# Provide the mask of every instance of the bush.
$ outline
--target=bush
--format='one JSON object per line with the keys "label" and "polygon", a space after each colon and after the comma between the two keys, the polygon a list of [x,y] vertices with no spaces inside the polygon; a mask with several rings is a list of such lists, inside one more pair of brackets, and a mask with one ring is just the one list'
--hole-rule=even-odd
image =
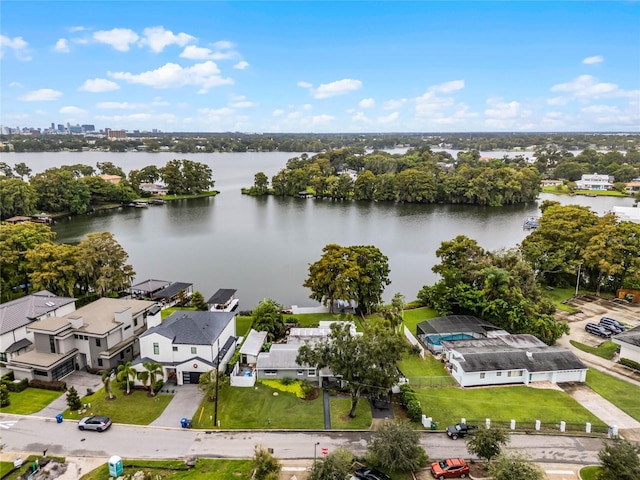
{"label": "bush", "polygon": [[33,388],[37,388],[56,391],[66,391],[66,383],[61,381],[51,381],[35,380],[29,380],[29,386]]}
{"label": "bush", "polygon": [[9,371],[1,377],[1,380],[4,381],[9,381],[13,382],[15,380],[14,373],[13,371]]}
{"label": "bush", "polygon": [[29,386],[29,382],[26,378],[16,382],[3,379],[1,383],[6,386],[7,390],[11,392],[15,392],[18,393],[24,391]]}
{"label": "bush", "polygon": [[158,393],[162,388],[164,386],[164,382],[161,378],[160,380],[157,380],[154,386],[154,393]]}
{"label": "bush", "polygon": [[406,383],[400,386],[400,390],[401,400],[404,405],[407,406],[409,402],[413,401],[417,401],[417,397],[413,388],[408,384]]}
{"label": "bush", "polygon": [[87,388],[86,391],[86,395],[84,396],[90,396],[94,394],[95,393],[92,388]]}
{"label": "bush", "polygon": [[281,383],[284,385],[289,385],[293,384],[296,380],[293,380],[295,379],[288,377],[286,377],[281,379]]}
{"label": "bush", "polygon": [[421,404],[418,400],[412,399],[406,405],[407,412],[409,417],[411,421],[416,422],[421,422],[423,412],[422,411]]}
{"label": "bush", "polygon": [[620,358],[619,363],[628,367],[636,370],[640,370],[640,363],[637,362],[626,358]]}

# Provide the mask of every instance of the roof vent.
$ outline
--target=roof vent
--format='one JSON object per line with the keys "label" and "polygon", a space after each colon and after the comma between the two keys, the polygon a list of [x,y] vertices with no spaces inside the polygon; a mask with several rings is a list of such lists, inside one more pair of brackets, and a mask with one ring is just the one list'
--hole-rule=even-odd
{"label": "roof vent", "polygon": [[529,351],[527,351],[526,354],[528,359],[533,360],[533,353]]}
{"label": "roof vent", "polygon": [[47,305],[45,306],[52,307],[56,305],[54,302],[48,301],[44,304]]}

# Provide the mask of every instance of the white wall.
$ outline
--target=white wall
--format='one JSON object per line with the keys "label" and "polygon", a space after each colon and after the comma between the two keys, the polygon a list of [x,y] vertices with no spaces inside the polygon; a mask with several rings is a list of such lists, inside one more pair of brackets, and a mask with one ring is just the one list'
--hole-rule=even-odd
{"label": "white wall", "polygon": [[[160,362],[171,362],[173,358],[172,345],[172,340],[156,333],[153,333],[140,339],[140,357],[147,357]],[[155,356],[153,345],[154,343],[158,343],[159,347],[159,354]]]}
{"label": "white wall", "polygon": [[621,347],[620,358],[625,358],[640,363],[640,348],[624,343],[619,343]]}

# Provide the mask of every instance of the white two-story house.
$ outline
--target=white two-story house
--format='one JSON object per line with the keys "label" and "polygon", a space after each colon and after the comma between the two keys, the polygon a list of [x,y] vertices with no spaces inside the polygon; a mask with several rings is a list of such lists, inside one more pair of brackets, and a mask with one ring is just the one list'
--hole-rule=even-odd
{"label": "white two-story house", "polygon": [[27,327],[35,321],[52,316],[64,316],[76,310],[74,298],[57,296],[47,290],[43,290],[5,303],[0,304],[0,362],[6,362],[20,354],[33,349],[34,338],[33,333],[27,331]]}
{"label": "white two-story house", "polygon": [[27,332],[32,334],[35,348],[11,359],[7,364],[7,368],[13,370],[16,379],[29,378],[49,381],[58,380],[75,370],[88,368],[102,370],[114,369],[120,364],[133,359],[139,354],[138,336],[146,330],[148,319],[153,322],[154,317],[160,318],[160,308],[153,302],[148,301],[102,298],[63,316],[50,316],[31,323],[27,327]]}
{"label": "white two-story house", "polygon": [[596,174],[583,174],[580,180],[576,181],[577,188],[583,190],[610,190],[613,186],[614,181],[614,177],[612,176],[600,174],[594,173]]}
{"label": "white two-story house", "polygon": [[179,385],[198,383],[200,375],[213,369],[224,370],[235,351],[237,343],[236,330],[236,313],[224,311],[188,311],[178,310],[162,321],[149,326],[148,330],[140,337],[140,356],[132,363],[138,371],[144,371],[144,362],[155,362],[163,366],[163,381]]}

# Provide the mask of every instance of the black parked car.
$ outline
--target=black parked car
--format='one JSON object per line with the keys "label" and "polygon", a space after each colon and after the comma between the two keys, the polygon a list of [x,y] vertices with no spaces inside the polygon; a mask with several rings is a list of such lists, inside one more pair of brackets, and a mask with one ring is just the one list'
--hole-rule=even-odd
{"label": "black parked car", "polygon": [[456,425],[448,426],[446,430],[447,435],[454,440],[460,437],[464,437],[469,434],[473,433],[477,426],[461,423]]}
{"label": "black parked car", "polygon": [[611,338],[611,331],[602,325],[597,324],[593,323],[587,323],[585,326],[585,330],[589,333],[605,338]]}
{"label": "black parked car", "polygon": [[363,480],[392,480],[389,476],[382,472],[378,470],[368,467],[361,467],[356,469],[354,473],[357,478]]}

